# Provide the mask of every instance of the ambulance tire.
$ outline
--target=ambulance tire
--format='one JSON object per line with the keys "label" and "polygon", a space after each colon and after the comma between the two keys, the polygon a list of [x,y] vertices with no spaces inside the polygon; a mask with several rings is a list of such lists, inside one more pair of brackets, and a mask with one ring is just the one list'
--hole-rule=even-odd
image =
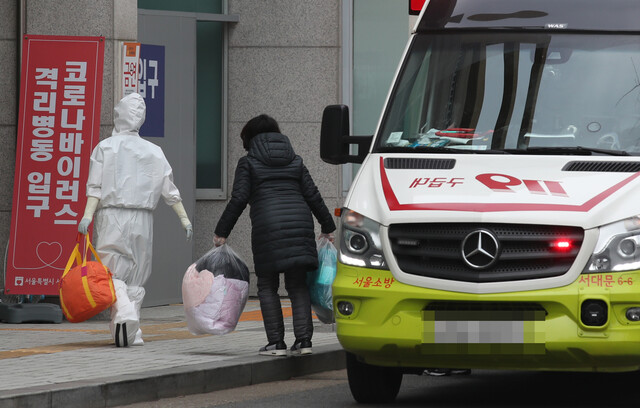
{"label": "ambulance tire", "polygon": [[346,363],[349,386],[353,397],[359,403],[389,403],[394,401],[399,391],[403,376],[402,371],[397,368],[370,365],[359,361],[355,355],[347,352],[346,355]]}

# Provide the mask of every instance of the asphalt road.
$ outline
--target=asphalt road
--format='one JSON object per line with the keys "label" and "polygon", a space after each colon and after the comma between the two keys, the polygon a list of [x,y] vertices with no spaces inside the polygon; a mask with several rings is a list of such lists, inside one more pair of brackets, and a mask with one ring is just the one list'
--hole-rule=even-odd
{"label": "asphalt road", "polygon": [[[406,375],[395,403],[384,405],[390,407],[476,408],[483,407],[535,407],[552,408],[559,407],[604,408],[640,406],[640,396],[637,392],[640,373],[617,374],[496,371],[477,370],[468,375],[458,375],[441,377]],[[129,405],[125,408],[176,408],[247,407],[274,408],[297,407],[358,407],[373,406],[356,404],[350,393],[345,370],[321,373],[279,382],[269,383],[153,402]]]}

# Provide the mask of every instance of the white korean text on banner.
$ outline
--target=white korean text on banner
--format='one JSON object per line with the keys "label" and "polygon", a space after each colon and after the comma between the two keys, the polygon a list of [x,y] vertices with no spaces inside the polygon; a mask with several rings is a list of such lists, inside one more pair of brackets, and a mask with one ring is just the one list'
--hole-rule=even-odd
{"label": "white korean text on banner", "polygon": [[82,217],[86,201],[85,191],[91,152],[99,140],[104,50],[104,37],[81,37],[26,35],[23,40],[19,115],[11,229],[5,278],[5,294],[58,295],[59,280],[76,242],[78,220]]}
{"label": "white korean text on banner", "polygon": [[146,119],[140,130],[139,134],[144,137],[164,137],[164,129],[165,81],[165,47],[156,45],[141,44],[140,51],[139,86],[138,91],[145,101],[146,107]]}

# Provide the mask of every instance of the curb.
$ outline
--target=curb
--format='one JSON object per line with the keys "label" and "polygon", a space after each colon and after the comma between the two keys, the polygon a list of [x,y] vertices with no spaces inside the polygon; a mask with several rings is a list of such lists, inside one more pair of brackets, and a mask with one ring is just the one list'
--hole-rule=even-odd
{"label": "curb", "polygon": [[0,391],[0,408],[84,408],[111,407],[168,398],[214,391],[288,379],[295,377],[326,371],[344,369],[346,365],[345,353],[340,344],[314,347],[312,355],[280,357],[248,356],[220,362],[177,367],[134,374],[34,387],[4,391]]}

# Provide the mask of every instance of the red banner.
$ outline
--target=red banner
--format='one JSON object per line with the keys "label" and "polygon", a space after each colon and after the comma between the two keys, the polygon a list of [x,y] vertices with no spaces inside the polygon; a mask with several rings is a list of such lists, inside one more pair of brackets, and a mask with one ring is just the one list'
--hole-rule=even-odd
{"label": "red banner", "polygon": [[84,212],[86,197],[85,193],[91,153],[99,139],[104,49],[104,37],[79,37],[26,35],[23,41],[19,116],[11,230],[5,281],[5,294],[57,295],[59,280],[75,244],[78,222]]}

